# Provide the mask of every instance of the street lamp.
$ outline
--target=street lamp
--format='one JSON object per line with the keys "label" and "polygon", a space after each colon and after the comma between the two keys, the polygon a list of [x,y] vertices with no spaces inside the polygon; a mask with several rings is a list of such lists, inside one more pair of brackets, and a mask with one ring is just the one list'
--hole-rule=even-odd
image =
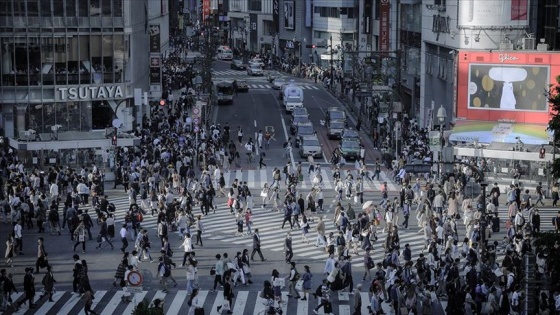
{"label": "street lamp", "polygon": [[443,151],[443,143],[444,137],[443,132],[447,116],[445,108],[441,104],[440,107],[437,112],[436,116],[438,120],[440,128],[440,138],[439,136],[440,144],[439,160],[438,167],[438,176],[441,180],[441,166]]}

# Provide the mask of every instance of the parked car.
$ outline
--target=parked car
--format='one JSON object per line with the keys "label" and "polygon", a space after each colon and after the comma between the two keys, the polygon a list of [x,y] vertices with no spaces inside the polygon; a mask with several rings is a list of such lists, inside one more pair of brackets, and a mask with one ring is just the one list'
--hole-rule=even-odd
{"label": "parked car", "polygon": [[337,107],[330,107],[327,109],[326,116],[326,122],[328,122],[332,120],[339,120],[344,122],[346,128],[347,124],[347,117],[345,111]]}
{"label": "parked car", "polygon": [[326,122],[327,132],[327,136],[331,139],[335,138],[336,139],[341,139],[342,131],[344,130],[345,126],[345,125],[344,121],[340,120],[330,120]]}
{"label": "parked car", "polygon": [[236,80],[237,84],[237,91],[240,92],[248,92],[249,90],[249,86],[246,81],[242,80]]}
{"label": "parked car", "polygon": [[310,122],[307,114],[302,116],[294,116],[292,119],[291,125],[290,127],[290,131],[292,135],[295,135],[297,128],[299,124],[306,123]]}
{"label": "parked car", "polygon": [[230,65],[230,68],[236,70],[246,70],[246,66],[243,62],[242,60],[233,60]]}
{"label": "parked car", "polygon": [[275,78],[272,82],[272,88],[276,90],[281,90],[282,86],[288,82],[283,78]]}
{"label": "parked car", "polygon": [[360,144],[359,142],[355,140],[343,139],[340,143],[339,148],[340,152],[345,159],[348,160],[355,160],[359,158],[360,154]]}
{"label": "parked car", "polygon": [[308,135],[303,137],[302,138],[302,143],[299,149],[300,156],[304,158],[310,156],[316,157],[320,157],[322,156],[322,152],[321,145],[316,135]]}

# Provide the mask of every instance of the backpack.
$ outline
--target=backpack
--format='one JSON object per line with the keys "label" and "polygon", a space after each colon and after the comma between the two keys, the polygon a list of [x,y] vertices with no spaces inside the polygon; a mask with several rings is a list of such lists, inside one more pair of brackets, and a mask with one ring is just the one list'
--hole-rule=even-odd
{"label": "backpack", "polygon": [[388,267],[388,266],[391,262],[391,253],[389,253],[389,255],[388,253],[384,259],[383,258],[382,266],[384,269]]}
{"label": "backpack", "polygon": [[316,297],[321,297],[322,295],[322,284],[321,284],[316,288],[315,293]]}
{"label": "backpack", "polygon": [[414,194],[412,190],[411,189],[407,189],[406,194],[407,199],[412,199],[414,198]]}
{"label": "backpack", "polygon": [[140,212],[139,212],[136,214],[137,222],[142,222],[143,220],[143,214]]}
{"label": "backpack", "polygon": [[171,274],[171,269],[169,265],[165,264],[163,264],[164,268],[164,277],[169,277]]}
{"label": "backpack", "polygon": [[288,172],[288,168],[287,165],[285,166],[284,167],[282,172],[285,174],[289,173]]}

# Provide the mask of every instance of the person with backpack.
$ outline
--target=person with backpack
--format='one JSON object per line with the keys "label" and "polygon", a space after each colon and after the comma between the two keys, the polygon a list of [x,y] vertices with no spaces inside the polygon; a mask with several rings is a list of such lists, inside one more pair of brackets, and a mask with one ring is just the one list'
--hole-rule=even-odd
{"label": "person with backpack", "polygon": [[159,278],[159,281],[162,292],[167,293],[168,293],[168,283],[167,285],[168,280],[171,275],[171,271],[170,266],[165,264],[164,259],[163,257],[160,257],[159,260],[157,278]]}
{"label": "person with backpack", "polygon": [[330,303],[330,294],[329,296],[330,290],[329,291],[328,281],[324,278],[322,284],[318,286],[314,295],[316,298],[320,299],[320,303],[313,310],[314,314],[318,314],[318,309],[323,308],[324,313],[327,314],[331,313],[332,309],[332,305]]}
{"label": "person with backpack", "polygon": [[522,230],[525,224],[525,219],[521,211],[518,211],[516,215],[515,214],[514,224],[515,222],[516,231],[518,234]]}
{"label": "person with backpack", "polygon": [[292,297],[293,296],[297,299],[301,298],[300,294],[299,293],[295,288],[295,286],[297,282],[300,278],[301,277],[296,268],[296,263],[291,261],[290,265],[291,265],[290,273],[284,278],[289,281],[288,282],[288,297]]}

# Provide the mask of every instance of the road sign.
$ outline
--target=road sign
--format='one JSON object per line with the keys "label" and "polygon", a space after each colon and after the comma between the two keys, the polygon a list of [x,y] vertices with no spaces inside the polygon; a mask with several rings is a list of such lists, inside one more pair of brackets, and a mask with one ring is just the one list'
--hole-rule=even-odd
{"label": "road sign", "polygon": [[200,124],[199,123],[199,119],[200,118],[197,117],[193,118],[193,123],[196,125]]}
{"label": "road sign", "polygon": [[199,127],[197,126],[195,126],[194,131],[195,133],[199,132]]}
{"label": "road sign", "polygon": [[194,107],[192,110],[193,117],[194,116],[199,116],[200,114],[200,109],[198,107]]}

